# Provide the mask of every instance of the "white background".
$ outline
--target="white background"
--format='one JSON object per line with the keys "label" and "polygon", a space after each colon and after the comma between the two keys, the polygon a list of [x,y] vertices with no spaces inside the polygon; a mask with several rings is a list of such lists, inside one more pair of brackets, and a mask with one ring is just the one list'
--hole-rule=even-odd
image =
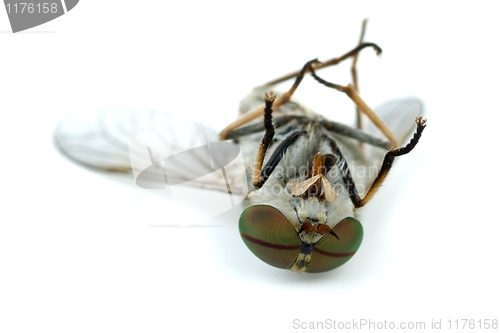
{"label": "white background", "polygon": [[[61,18],[22,33],[11,34],[6,12],[0,10],[1,205],[0,212],[0,332],[173,332],[201,330],[264,332],[294,331],[294,319],[301,322],[371,320],[375,322],[424,321],[426,325],[441,319],[444,330],[449,319],[476,319],[499,319],[499,264],[498,169],[497,151],[500,65],[498,9],[495,2],[363,2],[357,1],[299,2],[220,2],[208,1],[171,5],[164,1],[83,1]],[[361,94],[370,106],[394,98],[414,95],[425,102],[428,126],[416,150],[399,161],[378,195],[360,214],[366,236],[354,259],[335,271],[319,274],[299,274],[269,267],[250,254],[241,240],[237,229],[238,211],[232,211],[210,222],[223,227],[199,229],[149,227],[168,221],[183,221],[188,216],[204,214],[194,206],[187,210],[168,201],[162,194],[133,187],[132,180],[94,172],[71,162],[57,151],[51,139],[56,124],[67,116],[98,109],[122,107],[155,108],[207,123],[219,130],[236,117],[238,102],[252,87],[301,67],[308,59],[336,57],[357,44],[361,20],[369,17],[366,40],[378,43],[384,50],[381,59],[365,49],[359,60]],[[352,106],[346,97],[312,83],[299,91],[302,102],[336,119],[352,114]],[[347,84],[349,66],[342,66],[328,73],[329,80]],[[214,192],[193,191],[193,196],[217,196]]]}

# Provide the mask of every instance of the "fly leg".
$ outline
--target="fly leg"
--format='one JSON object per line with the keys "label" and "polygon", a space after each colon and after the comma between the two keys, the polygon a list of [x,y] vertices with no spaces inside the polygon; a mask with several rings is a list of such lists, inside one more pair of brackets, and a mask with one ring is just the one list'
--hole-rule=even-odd
{"label": "fly leg", "polygon": [[[243,115],[235,121],[222,130],[219,136],[220,140],[226,140],[230,136],[231,132],[235,130],[241,126],[262,115],[265,110],[267,103],[267,95],[266,98],[266,104],[254,110]],[[311,65],[311,61],[305,64],[301,71],[297,75],[294,83],[288,92],[284,94],[278,98],[273,98],[272,104],[276,110],[280,106],[287,103],[290,99],[293,94],[300,84],[306,72]]]}
{"label": "fly leg", "polygon": [[[351,72],[352,82],[355,90],[359,93],[360,89],[359,88],[359,84],[356,65],[357,65],[358,55],[360,54],[356,54],[353,58],[351,66]],[[356,121],[356,125],[359,130],[363,130],[363,118],[362,113],[358,106],[355,106]],[[362,44],[364,37],[366,29],[367,19],[364,19],[362,23],[362,27],[360,36],[358,44]],[[359,149],[362,156],[366,159],[365,151],[364,147],[363,142],[359,142]]]}
{"label": "fly leg", "polygon": [[[359,93],[359,85],[356,66],[359,53],[358,53],[353,56],[353,59],[351,67],[351,73],[353,85],[355,90]],[[359,107],[356,106],[355,111],[356,109],[356,122],[357,128],[361,130],[363,128],[362,115],[361,111],[360,111]],[[358,45],[362,45],[364,37],[366,29],[367,19],[365,19],[362,23],[362,28],[359,40]],[[362,143],[360,143],[360,144],[362,148]]]}
{"label": "fly leg", "polygon": [[397,140],[393,134],[381,119],[371,109],[361,98],[352,84],[348,84],[347,86],[338,85],[338,84],[331,83],[319,77],[316,73],[314,67],[311,63],[309,70],[314,79],[320,83],[326,86],[337,90],[343,92],[352,100],[362,113],[366,115],[382,132],[389,140],[392,148],[396,148],[398,144]]}
{"label": "fly leg", "polygon": [[[352,50],[338,58],[331,59],[326,62],[321,63],[316,60],[311,61],[305,64],[300,71],[293,72],[280,78],[267,83],[263,86],[270,86],[295,77],[295,81],[290,90],[275,100],[273,105],[275,109],[289,102],[291,97],[300,84],[305,74],[312,69],[318,69],[330,66],[335,65],[355,55],[363,49],[367,47],[372,47],[376,50],[377,54],[381,54],[381,48],[373,43],[362,43]],[[263,115],[265,107],[264,105],[256,109],[245,114],[222,130],[219,136],[220,140],[226,140],[230,132],[251,121]]]}
{"label": "fly leg", "polygon": [[258,148],[256,158],[253,169],[253,175],[252,179],[254,187],[260,187],[261,179],[261,172],[265,154],[275,134],[274,126],[272,122],[272,108],[276,97],[272,92],[265,95],[264,122],[265,131],[264,136]]}
{"label": "fly leg", "polygon": [[[313,69],[316,70],[327,67],[331,66],[336,65],[347,59],[356,55],[364,48],[371,47],[375,50],[377,55],[379,55],[382,53],[382,49],[378,45],[374,43],[362,43],[350,51],[341,56],[337,58],[333,58],[324,62],[319,62],[312,65]],[[271,81],[267,82],[262,86],[271,86],[280,83],[298,76],[302,70],[293,72]]]}
{"label": "fly leg", "polygon": [[[356,208],[362,207],[371,199],[381,186],[388,174],[396,157],[407,154],[413,150],[417,144],[426,126],[426,120],[421,117],[414,119],[417,126],[415,134],[408,144],[404,147],[397,149],[393,149],[386,153],[380,171],[363,199],[360,198],[346,163],[342,163],[344,170],[341,170],[343,177],[344,183],[347,189],[352,202]],[[337,146],[333,147],[334,143],[331,140],[332,147],[338,156],[342,156]]]}
{"label": "fly leg", "polygon": [[262,141],[258,148],[253,169],[252,181],[255,188],[257,189],[261,188],[270,176],[282,158],[285,152],[298,138],[306,133],[305,131],[299,131],[293,133],[280,143],[280,144],[275,150],[269,159],[265,167],[263,167],[263,163],[266,152],[275,134],[275,127],[272,121],[273,103],[276,97],[272,92],[265,95],[264,127],[265,131]]}
{"label": "fly leg", "polygon": [[416,126],[417,124],[417,129],[413,137],[408,144],[404,147],[387,152],[384,158],[380,171],[367,193],[363,199],[359,201],[356,207],[362,207],[370,200],[380,187],[387,176],[391,168],[395,158],[410,153],[417,144],[420,138],[422,133],[426,126],[426,119],[419,117],[415,119]]}

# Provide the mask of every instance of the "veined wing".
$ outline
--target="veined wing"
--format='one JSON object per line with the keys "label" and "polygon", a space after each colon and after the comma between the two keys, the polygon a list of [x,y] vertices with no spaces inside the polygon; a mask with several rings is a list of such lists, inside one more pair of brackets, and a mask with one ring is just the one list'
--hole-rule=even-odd
{"label": "veined wing", "polygon": [[185,184],[239,194],[247,194],[247,185],[243,160],[238,146],[229,142],[219,142],[217,133],[199,124],[181,119],[161,112],[140,110],[113,110],[96,112],[69,118],[61,122],[55,131],[55,141],[62,152],[73,160],[90,167],[99,169],[133,174],[137,184],[142,187],[158,189],[179,184]]}

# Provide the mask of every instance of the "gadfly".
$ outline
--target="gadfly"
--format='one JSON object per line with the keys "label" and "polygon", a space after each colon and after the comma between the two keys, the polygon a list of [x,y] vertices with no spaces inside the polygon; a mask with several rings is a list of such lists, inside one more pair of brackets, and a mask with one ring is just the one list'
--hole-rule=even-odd
{"label": "gadfly", "polygon": [[[363,238],[363,227],[356,218],[356,210],[369,202],[383,183],[391,168],[396,157],[409,153],[417,144],[426,126],[426,120],[421,117],[423,105],[416,99],[404,99],[386,103],[374,112],[358,95],[356,67],[358,53],[365,48],[373,48],[378,55],[382,49],[376,44],[363,42],[365,20],[358,46],[340,57],[321,62],[315,59],[308,62],[299,70],[258,87],[241,103],[239,118],[220,132],[219,141],[185,150],[179,143],[175,132],[190,135],[195,132],[185,127],[180,131],[175,118],[162,119],[168,128],[150,127],[146,139],[141,139],[144,130],[134,130],[139,124],[159,122],[164,115],[152,112],[128,111],[116,111],[92,114],[63,121],[56,132],[56,141],[61,150],[74,160],[93,167],[120,172],[133,172],[139,186],[153,188],[163,182],[173,185],[187,181],[198,186],[244,195],[243,210],[239,220],[239,228],[242,240],[259,259],[275,267],[301,272],[324,272],[338,267],[348,261],[358,250]],[[290,99],[306,75],[310,75],[321,85],[345,94],[355,103],[357,122],[353,127],[329,120]],[[351,72],[353,84],[341,85],[330,82],[316,74],[320,69],[338,64],[352,58]],[[275,84],[294,79],[289,91],[279,95],[272,93]],[[152,149],[151,141],[159,142],[171,151],[160,156],[157,148]],[[202,178],[214,170],[222,171],[216,179]],[[236,156],[242,156],[244,167],[231,164]],[[207,139],[210,135],[205,129],[202,134]],[[141,166],[139,155],[141,149],[143,157]],[[368,118],[369,124],[363,124],[363,118]],[[405,144],[412,132],[414,136]]]}

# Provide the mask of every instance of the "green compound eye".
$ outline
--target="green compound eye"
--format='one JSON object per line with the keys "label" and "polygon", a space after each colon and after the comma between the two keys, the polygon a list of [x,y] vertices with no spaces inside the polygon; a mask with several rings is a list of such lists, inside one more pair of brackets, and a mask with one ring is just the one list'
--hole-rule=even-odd
{"label": "green compound eye", "polygon": [[285,216],[277,209],[273,207],[265,205],[256,205],[248,208],[243,212],[239,220],[239,228],[242,239],[251,252],[264,262],[275,267],[286,269],[290,268],[294,263],[300,251],[302,243],[296,231]]}
{"label": "green compound eye", "polygon": [[242,239],[251,252],[263,261],[272,266],[284,269],[290,269],[296,262],[301,253],[310,253],[310,261],[306,262],[307,272],[325,272],[336,268],[347,262],[357,251],[362,241],[363,235],[363,228],[359,221],[351,217],[346,217],[333,228],[331,233],[327,233],[317,242],[313,246],[303,243],[296,231],[285,216],[277,209],[271,206],[263,205],[256,205],[248,208],[241,215],[239,222],[239,228]]}
{"label": "green compound eye", "polygon": [[333,234],[327,234],[315,244],[311,259],[307,271],[310,272],[322,272],[334,269],[342,265],[352,258],[360,246],[363,238],[363,227],[359,221],[351,217],[347,217],[337,224],[332,230],[334,234],[338,236],[338,240]]}

